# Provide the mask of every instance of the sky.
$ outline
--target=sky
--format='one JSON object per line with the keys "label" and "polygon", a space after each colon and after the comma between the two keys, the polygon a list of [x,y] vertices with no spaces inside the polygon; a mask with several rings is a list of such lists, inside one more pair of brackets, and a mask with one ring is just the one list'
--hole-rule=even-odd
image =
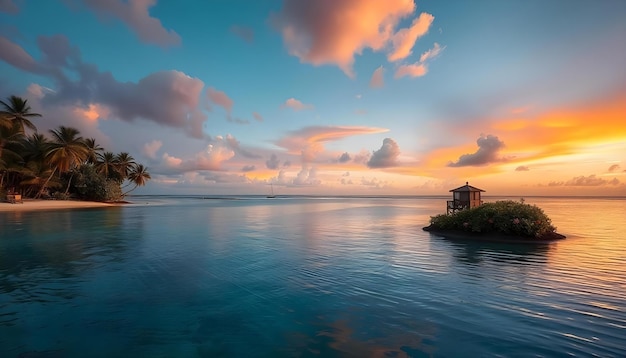
{"label": "sky", "polygon": [[0,0],[0,97],[21,96],[43,117],[32,120],[43,134],[60,125],[73,126],[114,153],[127,152],[147,167],[153,179],[136,194],[269,194],[271,186],[277,195],[439,195],[468,182],[492,195],[626,195],[626,0],[583,1],[499,0],[462,1],[412,0],[189,0],[185,1],[143,0]]}

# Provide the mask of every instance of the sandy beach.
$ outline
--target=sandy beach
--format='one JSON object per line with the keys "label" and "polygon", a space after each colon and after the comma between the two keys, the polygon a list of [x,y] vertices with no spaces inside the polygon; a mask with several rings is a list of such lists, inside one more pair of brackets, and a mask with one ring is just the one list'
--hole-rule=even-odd
{"label": "sandy beach", "polygon": [[115,206],[120,204],[116,204],[97,202],[66,200],[46,200],[24,199],[22,203],[13,204],[4,202],[0,203],[0,212],[14,212],[21,211],[44,210],[72,209],[85,208],[91,208]]}

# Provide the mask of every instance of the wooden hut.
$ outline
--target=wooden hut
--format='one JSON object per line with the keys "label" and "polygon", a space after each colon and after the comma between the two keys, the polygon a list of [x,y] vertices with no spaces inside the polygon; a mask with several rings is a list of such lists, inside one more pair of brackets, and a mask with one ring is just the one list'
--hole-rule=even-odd
{"label": "wooden hut", "polygon": [[481,196],[481,192],[484,192],[484,190],[471,186],[467,181],[465,185],[455,189],[450,190],[453,194],[453,200],[447,202],[447,213],[453,213],[460,210],[476,207],[482,204]]}

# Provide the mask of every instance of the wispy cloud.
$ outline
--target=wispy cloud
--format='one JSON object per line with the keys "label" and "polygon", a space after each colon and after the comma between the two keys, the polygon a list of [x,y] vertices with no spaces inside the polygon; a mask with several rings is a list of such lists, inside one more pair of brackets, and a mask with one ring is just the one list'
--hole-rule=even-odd
{"label": "wispy cloud", "polygon": [[610,180],[602,178],[593,174],[588,176],[581,176],[575,177],[567,181],[553,181],[548,184],[548,186],[601,186],[610,185],[614,186],[620,184],[620,181],[616,177]]}
{"label": "wispy cloud", "polygon": [[425,75],[428,71],[427,62],[439,56],[441,52],[445,49],[445,47],[441,47],[438,43],[434,43],[434,47],[426,51],[420,56],[420,60],[412,64],[404,65],[399,66],[394,74],[394,78],[411,77],[420,77]]}
{"label": "wispy cloud", "polygon": [[236,25],[234,25],[230,27],[230,31],[237,36],[244,40],[245,42],[250,43],[254,42],[254,32],[252,28]]}
{"label": "wispy cloud", "polygon": [[252,115],[253,113],[253,117],[256,121],[260,122],[263,122],[264,120],[263,116],[257,112],[253,112]]}
{"label": "wispy cloud", "polygon": [[[434,19],[433,15],[426,13],[422,13],[412,23],[411,27],[399,30],[391,39],[393,48],[392,52],[388,54],[388,61],[396,61],[404,59],[412,54],[412,49],[416,41],[421,37],[427,33]],[[421,63],[425,61],[420,59]]]}
{"label": "wispy cloud", "polygon": [[207,95],[210,101],[215,104],[225,109],[228,114],[230,114],[234,103],[232,99],[224,92],[215,89],[210,86],[207,91]]}
{"label": "wispy cloud", "polygon": [[310,104],[306,104],[294,98],[288,98],[281,106],[281,108],[290,108],[295,111],[309,110],[314,108],[314,106]]}
{"label": "wispy cloud", "polygon": [[289,153],[297,155],[300,154],[305,162],[314,160],[318,154],[324,151],[324,143],[343,139],[351,136],[386,132],[388,129],[373,127],[332,126],[313,126],[290,132],[289,131],[288,135],[278,140],[276,144],[281,147],[286,149]]}
{"label": "wispy cloud", "polygon": [[374,71],[370,80],[369,86],[372,88],[382,88],[384,85],[384,70],[383,66],[380,66]]}
{"label": "wispy cloud", "polygon": [[34,73],[40,73],[44,71],[44,67],[35,61],[32,56],[25,51],[22,47],[6,38],[0,35],[0,59],[13,66],[19,69]]}
{"label": "wispy cloud", "polygon": [[149,9],[156,5],[157,0],[81,0],[86,6],[102,16],[111,16],[119,19],[135,32],[140,39],[147,43],[159,45],[163,47],[167,47],[181,44],[181,37],[175,31],[165,29],[160,20],[150,15]]}

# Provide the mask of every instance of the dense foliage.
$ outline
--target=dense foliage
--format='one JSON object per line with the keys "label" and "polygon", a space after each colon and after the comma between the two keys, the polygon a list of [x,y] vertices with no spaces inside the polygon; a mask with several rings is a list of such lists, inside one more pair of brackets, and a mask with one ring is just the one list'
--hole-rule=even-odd
{"label": "dense foliage", "polygon": [[459,211],[452,214],[443,214],[431,217],[431,223],[432,227],[443,230],[452,230],[476,233],[499,233],[509,235],[528,237],[541,237],[547,234],[555,232],[556,228],[552,226],[551,221],[539,207],[515,201],[508,200],[490,203],[486,203],[474,208]]}
{"label": "dense foliage", "polygon": [[[116,154],[106,151],[96,143],[95,139],[82,137],[77,129],[63,126],[50,130],[48,137],[38,132],[31,119],[42,115],[32,112],[27,100],[12,95],[5,101],[0,101],[0,200],[4,200],[7,193],[17,193],[27,197],[65,199],[72,197],[85,200],[102,201],[113,201],[120,200],[136,187],[144,185],[150,178],[147,168],[136,162],[130,154],[124,152]],[[125,192],[121,189],[127,187],[131,189]],[[27,130],[33,133],[27,134]]]}

